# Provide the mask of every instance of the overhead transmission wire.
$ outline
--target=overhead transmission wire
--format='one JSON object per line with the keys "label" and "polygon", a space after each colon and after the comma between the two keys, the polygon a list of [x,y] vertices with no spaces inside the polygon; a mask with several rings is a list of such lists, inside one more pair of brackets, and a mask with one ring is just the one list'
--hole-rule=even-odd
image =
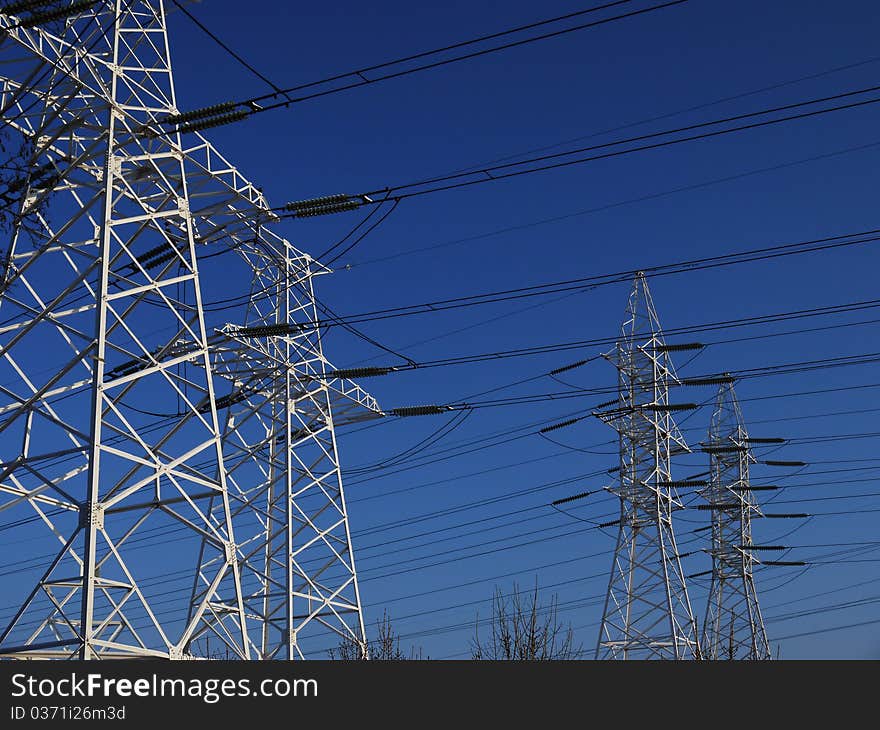
{"label": "overhead transmission wire", "polygon": [[689,142],[698,141],[820,116],[836,112],[867,107],[880,102],[880,97],[846,103],[837,105],[685,136],[668,139],[566,160],[574,155],[643,142],[673,135],[814,105],[837,101],[880,91],[880,86],[871,86],[790,104],[613,141],[567,151],[486,167],[474,172],[437,176],[381,188],[353,195],[343,194],[294,202],[272,209],[279,212],[279,216],[293,218],[342,212],[377,203],[376,196],[383,195],[382,200],[403,200],[541,172],[663,148]]}
{"label": "overhead transmission wire", "polygon": [[[869,543],[858,543],[861,545],[866,545]],[[832,553],[831,555],[833,555]]]}
{"label": "overhead transmission wire", "polygon": [[[440,516],[445,516],[451,513],[461,511],[462,507],[459,507],[454,509],[444,511]],[[542,487],[543,488],[558,486],[566,481],[571,481],[569,480],[564,480],[561,482],[552,482]],[[483,505],[493,503],[500,500],[496,498],[491,498],[478,503]],[[533,487],[516,494],[526,494],[534,492],[534,488]],[[375,531],[373,530],[366,530],[365,535]],[[469,504],[464,507],[470,508],[474,506],[473,504]],[[508,495],[508,497],[504,497],[501,499],[512,497],[518,495]],[[576,479],[581,477],[575,477]]]}
{"label": "overhead transmission wire", "polygon": [[[401,634],[401,638],[413,638],[474,629],[474,621],[470,621],[435,627],[426,628],[410,633]],[[599,605],[605,597],[603,593],[568,601],[556,608],[561,612],[583,608],[592,605]],[[607,577],[607,571],[580,577],[563,583],[582,582]],[[435,608],[410,614],[404,617],[398,617],[398,620],[436,613]],[[478,602],[469,601],[459,604],[453,604],[449,610],[474,605]],[[578,630],[598,625],[598,621],[578,628]],[[477,601],[482,604],[491,602],[491,597]],[[562,584],[552,584],[545,588],[557,587]],[[552,609],[548,606],[540,610],[546,612]],[[762,591],[763,594],[771,591]]]}
{"label": "overhead transmission wire", "polygon": [[[853,362],[844,358],[831,358],[817,361],[805,361],[811,364],[808,368],[800,363],[791,363],[780,366],[747,370],[749,377],[755,377],[766,373],[757,372],[764,370],[768,374],[787,374],[780,369],[785,366],[791,372],[799,372],[823,370],[830,366],[836,366],[850,364],[864,364],[858,361]],[[867,387],[875,387],[880,384],[868,384],[870,385],[849,386],[811,391],[799,391],[794,393],[780,394],[772,396],[758,396],[747,400],[763,400],[768,398],[797,396],[817,393],[845,391]],[[469,452],[482,450],[488,447],[485,443],[471,441],[468,448],[464,452],[455,450],[440,458],[440,461],[458,457]],[[420,468],[437,463],[438,459],[434,454],[427,459],[400,470],[404,471],[414,468]],[[601,389],[584,389],[583,393],[602,394],[609,394],[615,391],[613,387]],[[56,465],[77,457],[72,455],[51,460]],[[591,411],[585,410],[583,416],[568,419],[571,423],[591,416]],[[541,431],[523,433],[516,438],[525,438]],[[364,481],[355,479],[350,485],[356,485]],[[865,438],[869,435],[854,435],[853,438]],[[507,443],[503,438],[497,445]],[[491,437],[488,441],[492,441],[496,437]],[[521,429],[514,429],[514,433]]]}
{"label": "overhead transmission wire", "polygon": [[[815,557],[819,558],[830,557],[851,554],[868,549],[878,549],[870,546],[879,544],[876,541],[872,542],[864,542],[854,543],[835,543],[830,545],[836,546],[847,545],[859,545],[856,549],[823,554]],[[572,560],[562,561],[556,564],[563,564],[582,560],[592,557],[597,557],[605,554],[606,550],[589,556],[576,558]],[[445,588],[447,590],[472,583],[477,583],[481,581],[472,581],[469,583],[461,584]],[[818,565],[824,565],[833,564],[840,561],[830,561],[826,562],[816,563]],[[588,576],[584,576],[567,582],[576,582],[588,578]],[[414,594],[412,595],[399,598],[394,600],[400,600],[404,598],[417,597],[421,594]],[[187,588],[184,588],[174,593],[184,592]],[[820,547],[827,544],[820,544],[813,547]],[[456,605],[449,608],[456,608],[461,606]],[[432,610],[424,613],[431,613],[436,612]],[[423,612],[421,612],[412,615],[419,615]],[[811,547],[809,546],[798,546],[801,547]]]}
{"label": "overhead transmission wire", "polygon": [[[627,4],[634,0],[619,0],[585,8],[563,15],[549,18],[400,58],[338,74],[315,81],[282,88],[264,78],[273,88],[272,92],[236,101],[230,101],[168,117],[162,122],[169,127],[168,132],[181,131],[233,123],[254,115],[276,109],[287,108],[294,104],[358,88],[471,59],[619,21],[684,4],[690,0],[675,0],[573,26],[430,62],[370,78],[366,74],[423,59],[534,29]],[[352,81],[328,89],[313,91],[308,90],[348,79]]]}
{"label": "overhead transmission wire", "polygon": [[[698,105],[689,108],[639,121],[571,140],[575,141],[607,133],[701,109],[752,95],[863,66],[880,60],[880,56],[799,77],[795,79]],[[241,65],[271,87],[275,96],[283,94],[290,100],[289,94],[256,68],[230,47],[200,21],[177,0],[172,1],[181,10],[206,34]],[[445,50],[449,50],[473,43],[571,18],[624,3],[608,3],[602,6],[579,11],[507,31],[429,52],[419,54],[401,60],[412,60]],[[391,214],[399,201],[395,201],[391,209],[349,246],[335,256],[328,264],[331,264],[347,253]],[[369,220],[377,209],[373,209],[370,214],[339,242],[319,256],[319,260],[342,244],[362,225]],[[348,76],[358,76],[362,77],[363,73],[401,62],[395,61],[333,77],[339,79]],[[294,91],[305,87],[297,87],[290,91]],[[541,151],[548,148],[541,148],[534,151]],[[819,159],[827,155],[823,155],[813,159]]]}
{"label": "overhead transmission wire", "polygon": [[[653,278],[706,270],[738,264],[778,259],[790,256],[840,249],[872,243],[880,240],[880,228],[849,233],[725,254],[645,267],[612,273],[562,280],[420,303],[366,311],[340,317],[348,323],[352,324],[459,309],[530,298],[569,291],[596,289],[605,286],[630,282],[635,275],[640,272]],[[305,324],[317,326],[330,322],[319,321]]]}
{"label": "overhead transmission wire", "polygon": [[783,81],[715,99],[675,110],[616,125],[558,142],[495,158],[476,165],[453,171],[457,173],[478,170],[488,165],[516,160],[520,157],[550,150],[594,138],[699,111],[757,95],[825,77],[880,62],[880,56],[876,56],[837,66]]}
{"label": "overhead transmission wire", "polygon": [[766,167],[756,168],[742,172],[656,192],[646,194],[593,207],[481,233],[362,260],[345,262],[339,270],[348,271],[358,268],[382,263],[439,249],[481,240],[592,214],[670,196],[684,192],[689,192],[766,173],[772,172],[857,152],[862,152],[880,146],[880,140],[821,154],[807,157]]}
{"label": "overhead transmission wire", "polygon": [[[506,538],[500,538],[499,540],[485,541],[476,545],[466,546],[460,549],[471,549],[471,548],[483,546],[516,537],[522,537],[523,533],[518,533],[520,534],[507,536]],[[842,512],[816,513],[817,514],[838,514],[857,515],[865,510],[851,509]],[[876,493],[871,495],[842,495],[837,498],[846,498],[870,496],[876,496]],[[13,569],[12,572],[21,572],[21,568]],[[610,513],[604,516],[611,516],[617,513]],[[399,565],[399,562],[394,562],[390,565]],[[869,512],[880,511],[880,510],[866,510]],[[547,539],[556,539],[556,537],[551,537]],[[478,534],[478,530],[475,534]],[[495,552],[494,550],[490,552]],[[542,530],[541,532],[546,530]]]}
{"label": "overhead transmission wire", "polygon": [[[784,367],[793,372],[800,372],[817,370],[823,370],[832,365],[863,364],[859,361],[853,362],[845,358],[831,358],[826,360],[812,361],[806,361],[811,364],[808,368],[800,363],[791,363],[780,366],[770,366],[760,369],[753,369],[747,373],[752,377],[765,374],[757,371],[765,370],[768,374],[786,374],[780,367]],[[756,400],[762,400],[775,397],[786,397],[827,392],[836,392],[867,387],[876,387],[877,383],[867,385],[851,386],[839,388],[821,389],[813,391],[802,391],[772,396],[759,396],[752,399]],[[471,440],[468,449],[464,451],[454,449],[438,460],[440,461],[458,457],[470,451],[481,450],[487,448],[486,443],[475,442]],[[403,469],[403,471],[413,468],[419,468],[438,462],[437,456],[432,454],[427,460],[423,460]],[[56,465],[75,458],[75,454],[52,460]],[[584,415],[573,419],[569,418],[567,425],[590,416],[591,411],[583,411]],[[524,438],[541,431],[523,433],[516,438]],[[600,391],[604,394],[614,392],[614,389],[609,387]],[[590,392],[598,395],[597,389],[584,389],[584,393]],[[863,434],[849,436],[853,438],[864,438],[870,436]],[[353,485],[358,484],[365,480],[354,480]],[[507,442],[503,439],[496,445],[500,445]],[[490,437],[487,441],[493,441],[497,437]],[[513,433],[524,429],[514,429]]]}

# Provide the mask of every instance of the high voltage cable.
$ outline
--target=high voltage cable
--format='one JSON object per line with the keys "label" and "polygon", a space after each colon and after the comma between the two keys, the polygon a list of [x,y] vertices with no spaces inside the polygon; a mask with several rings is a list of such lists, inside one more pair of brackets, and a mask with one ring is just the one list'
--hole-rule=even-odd
{"label": "high voltage cable", "polygon": [[341,265],[339,270],[348,271],[358,268],[377,264],[430,251],[480,240],[574,218],[673,195],[684,192],[689,192],[769,172],[773,172],[809,163],[876,148],[880,142],[874,142],[845,148],[828,153],[812,156],[770,166],[748,170],[743,172],[639,196],[526,223],[514,225],[480,234],[473,235],[363,260],[346,262]]}
{"label": "high voltage cable", "polygon": [[[472,605],[473,601],[462,604],[457,604],[437,609],[433,609],[403,616],[403,617],[398,616],[399,621],[403,619],[437,612],[443,610],[449,610],[462,607],[468,605]],[[850,554],[854,551],[839,551],[835,553],[824,554],[817,557],[830,557],[835,555]],[[570,581],[565,581],[558,585],[562,585],[567,583],[578,582],[589,579],[591,576],[585,576],[580,578],[576,578]],[[878,543],[859,542],[861,543],[840,543],[834,545],[843,545],[854,544],[864,546],[876,545]],[[583,560],[592,557],[598,557],[606,553],[603,551],[583,558],[577,558],[574,560]],[[185,588],[174,591],[165,591],[158,595],[165,595],[183,592]],[[835,564],[840,561],[830,561],[827,563],[818,563],[821,564]],[[562,561],[558,564],[562,564],[573,561]],[[811,545],[814,547],[819,547],[824,545],[822,544],[818,545]],[[600,577],[605,574],[596,574],[596,577]],[[461,586],[457,586],[447,587],[447,589]],[[491,599],[481,599],[481,602]],[[401,599],[395,599],[390,602],[393,602]],[[811,546],[800,546],[803,547],[811,547]],[[858,551],[863,548],[857,548]],[[546,586],[550,588],[555,586]],[[781,606],[786,604],[777,604]],[[415,594],[416,597],[420,594]]]}
{"label": "high voltage cable", "polygon": [[[780,394],[773,396],[760,396],[753,398],[745,399],[746,401],[751,400],[761,400],[769,398],[788,397],[804,395],[818,394],[828,392],[837,392],[843,390],[849,390],[870,387],[878,387],[880,384],[870,384],[868,385],[852,386],[840,388],[821,389],[812,391],[801,391],[793,393],[784,394]],[[479,441],[475,442],[471,438],[468,442],[471,451],[487,448],[486,444]],[[364,498],[356,498],[353,502],[381,497],[385,497],[397,493],[402,490],[398,490],[394,492],[384,493]],[[488,441],[497,440],[498,436],[502,436],[508,433],[514,433],[525,429],[521,427],[509,432],[501,432],[497,435],[491,436],[483,441]],[[435,463],[437,459],[430,455],[430,461],[414,465],[408,468],[418,468]],[[847,436],[847,438],[863,438],[870,437],[870,434],[856,434]],[[511,439],[503,439],[491,445],[503,445],[510,443]],[[440,460],[446,460],[450,458],[455,458],[462,455],[462,453],[453,453]],[[539,425],[542,423],[551,423],[559,417],[551,419],[547,419],[535,423],[534,425]],[[536,434],[537,431],[522,433],[518,438],[522,438]],[[840,439],[840,436],[825,436],[820,438],[826,441],[833,439]],[[365,481],[373,481],[374,478],[363,480],[355,480],[349,484],[358,484]],[[4,526],[0,526],[0,530],[7,529],[15,525],[13,524]],[[547,457],[540,457],[540,459],[555,458],[556,455],[551,455]],[[805,439],[795,440],[796,443],[805,443]],[[408,491],[412,489],[411,487],[401,491]],[[767,422],[774,422],[770,418]],[[28,518],[28,522],[34,519]],[[610,444],[612,442],[602,442]]]}
{"label": "high voltage cable", "polygon": [[222,40],[206,26],[178,0],[172,0],[173,4],[192,22],[204,33],[210,38],[241,65],[258,78],[264,82],[278,94],[284,94],[284,92],[272,81],[258,70],[238,53]]}
{"label": "high voltage cable", "polygon": [[[797,362],[741,370],[731,374],[739,380],[770,376],[819,371],[840,367],[864,365],[880,362],[880,352],[809,361]],[[564,400],[582,397],[586,395],[616,394],[616,388],[610,386],[604,388],[591,388],[511,397],[500,399],[462,403],[452,403],[442,406],[445,412],[462,409],[471,409],[540,403],[555,400]]]}
{"label": "high voltage cable", "polygon": [[[378,374],[384,375],[392,373],[495,361],[530,356],[612,345],[618,340],[619,335],[585,340],[576,340],[522,348],[420,361],[407,366],[391,366],[377,369],[387,371]],[[860,311],[880,307],[880,300],[867,300],[856,302],[748,317],[670,328],[663,333],[666,338],[726,329],[776,323],[792,320]],[[756,336],[762,338],[814,332],[817,328],[810,328]],[[754,337],[747,337],[704,343],[705,347],[750,340]],[[575,364],[560,366],[567,370],[588,364],[601,356],[592,356]],[[864,322],[846,323],[828,326],[832,328],[878,323],[880,319]],[[541,377],[551,374],[546,372],[533,377]]]}
{"label": "high voltage cable", "polygon": [[[351,315],[343,315],[341,319],[351,324],[465,308],[559,293],[568,291],[587,290],[630,281],[634,275],[640,271],[653,278],[722,267],[737,264],[776,259],[788,256],[832,250],[873,243],[880,240],[880,228],[866,231],[836,235],[793,243],[770,246],[738,252],[645,267],[640,269],[557,281],[415,304],[374,310]],[[331,321],[304,323],[316,326],[334,323]]]}
{"label": "high voltage cable", "polygon": [[[413,638],[428,635],[435,635],[441,633],[449,633],[454,630],[458,630],[473,629],[474,625],[473,621],[469,621],[438,627],[434,627],[407,634],[401,634],[399,638]],[[561,612],[578,609],[601,601],[601,596],[600,595],[590,596],[585,599],[580,598],[565,602],[564,608],[559,609]],[[607,572],[590,576],[585,576],[582,580],[596,579],[608,574]],[[549,607],[544,607],[543,612],[549,610]],[[594,624],[578,628],[588,628]],[[492,599],[490,598],[485,601],[486,603]]]}
{"label": "high voltage cable", "polygon": [[[844,248],[872,243],[880,240],[880,229],[870,229],[865,231],[841,234],[792,243],[770,246],[667,264],[660,264],[637,269],[557,281],[448,299],[376,310],[351,315],[298,323],[302,326],[327,326],[344,322],[350,325],[365,322],[472,307],[567,292],[587,291],[606,286],[627,282],[640,271],[654,278],[741,264]],[[205,304],[206,311],[220,311],[242,305],[251,295],[232,298],[226,298]],[[269,284],[260,294],[275,289]]]}
{"label": "high voltage cable", "polygon": [[702,110],[723,104],[812,80],[880,62],[880,55],[855,62],[834,67],[755,89],[730,95],[717,99],[634,121],[624,123],[556,143],[511,154],[484,162],[455,172],[473,171],[489,165],[515,160],[520,157],[553,149],[632,128]]}
{"label": "high voltage cable", "polygon": [[[838,438],[836,437],[830,437],[833,438]],[[831,389],[834,390],[838,390],[836,389]]]}
{"label": "high voltage cable", "polygon": [[[870,543],[857,543],[860,545],[867,545]],[[569,561],[562,561],[565,562],[571,562]],[[844,551],[842,552],[846,552],[848,551]],[[834,545],[839,545],[837,544],[836,544]],[[834,554],[836,554],[835,552]],[[456,587],[458,587],[457,585]]]}
{"label": "high voltage cable", "polygon": [[[833,106],[697,134],[665,140],[573,159],[559,159],[592,150],[600,150],[681,133],[686,131],[725,124],[738,120],[777,113],[782,111],[880,91],[879,85],[787,105],[621,140],[617,140],[574,150],[484,168],[476,172],[439,176],[351,195],[330,196],[335,201],[328,206],[310,205],[310,200],[289,203],[274,209],[280,212],[280,217],[302,217],[301,209],[311,210],[310,215],[323,215],[354,209],[379,202],[374,196],[383,195],[382,200],[402,200],[571,166],[682,144],[819,116],[835,112],[865,107],[880,103],[880,97]],[[528,165],[538,165],[519,170],[509,170],[513,167],[523,167]],[[313,202],[325,200],[320,197]]]}
{"label": "high voltage cable", "polygon": [[[793,393],[784,394],[780,394],[773,396],[761,396],[744,400],[761,400],[769,398],[786,397],[815,394],[829,392],[837,392],[843,390],[849,390],[868,387],[877,387],[879,384],[870,384],[868,385],[852,386],[840,388],[821,389],[813,391],[801,391]],[[425,462],[401,469],[403,471],[414,468],[420,468],[437,462],[438,459],[431,454],[429,460]],[[469,449],[469,451],[478,451],[487,447],[476,442],[476,445]],[[446,460],[450,458],[455,458],[462,455],[461,451],[458,453],[452,453],[439,460]],[[871,436],[868,434],[856,434],[847,436],[846,438],[864,438]],[[836,436],[820,437],[826,441],[833,439],[839,440],[843,437]],[[510,439],[502,440],[490,445],[503,445],[510,442]],[[522,438],[538,433],[536,432],[526,432],[516,438]],[[372,481],[373,477],[369,479],[351,482],[349,484],[356,484],[366,481]],[[365,499],[376,498],[382,496],[387,496],[392,493],[384,493]],[[547,419],[536,424],[551,422],[556,419]],[[795,443],[807,443],[802,438]],[[540,459],[553,458],[554,454],[547,457],[540,457]],[[359,498],[351,501],[359,501],[366,498]],[[487,440],[497,439],[494,436]],[[408,488],[402,491],[407,491],[412,488]],[[523,429],[514,429],[514,433],[518,430]],[[475,442],[471,441],[472,446]],[[467,449],[464,453],[468,453]]]}
{"label": "high voltage cable", "polygon": [[[549,39],[684,4],[689,0],[674,0],[586,23],[545,33],[452,57],[426,63],[399,71],[390,72],[374,78],[367,78],[365,74],[422,59],[511,35],[627,4],[634,0],[615,0],[617,1],[582,9],[565,15],[549,18],[449,45],[328,77],[320,80],[274,90],[270,93],[218,105],[213,113],[203,110],[195,110],[189,113],[199,119],[212,119],[221,123],[235,122],[242,118],[276,109],[289,107],[293,104],[393,79]],[[308,91],[314,88],[353,78],[353,80],[326,90]],[[171,127],[172,132],[179,128],[173,116],[162,122]],[[274,83],[262,78],[274,87]]]}
{"label": "high voltage cable", "polygon": [[[381,575],[368,578],[365,580],[376,580],[394,575],[398,575],[422,569],[446,564],[452,562],[493,554],[503,550],[521,547],[582,533],[587,530],[597,528],[591,527],[589,528],[582,528],[559,535],[552,535],[546,538],[531,540],[511,546],[506,546],[499,548],[493,548],[487,551],[483,551],[479,553],[459,557],[413,568],[408,568]],[[511,535],[504,538],[471,545],[458,549],[461,550],[468,550],[495,543],[507,539],[515,538],[522,535]],[[812,513],[816,515],[839,515],[843,514],[850,515],[860,514],[862,512],[876,512],[880,510],[848,510],[839,512]],[[369,569],[372,570],[380,570],[391,565]],[[537,530],[536,534],[548,531],[546,530]],[[390,564],[393,565],[400,565],[400,561]],[[416,560],[428,558],[432,556],[425,556]],[[616,513],[610,513],[602,516],[610,516]],[[20,572],[20,570],[15,570],[12,572]]]}

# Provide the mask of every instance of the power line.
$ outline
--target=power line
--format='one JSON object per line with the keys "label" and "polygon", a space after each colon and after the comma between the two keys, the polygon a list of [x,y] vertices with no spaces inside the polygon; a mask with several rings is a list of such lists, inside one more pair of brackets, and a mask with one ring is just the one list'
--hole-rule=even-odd
{"label": "power line", "polygon": [[[639,269],[570,279],[433,301],[417,304],[373,310],[342,317],[350,324],[437,312],[529,298],[570,291],[587,290],[630,281],[639,270],[655,278],[689,272],[706,270],[737,264],[769,260],[790,256],[844,248],[880,241],[880,228],[859,232],[842,234],[792,243],[769,246],[732,253],[651,266]],[[311,324],[317,326],[325,323],[320,321]]]}
{"label": "power line", "polygon": [[[606,149],[681,133],[687,131],[725,124],[733,121],[773,114],[783,111],[871,93],[880,90],[880,86],[873,86],[768,109],[700,123],[626,139],[622,139],[569,151],[531,158],[516,162],[486,167],[478,171],[433,177],[352,195],[341,195],[289,203],[274,210],[283,211],[279,216],[297,218],[306,215],[321,215],[339,212],[377,203],[374,196],[383,195],[382,200],[401,200],[483,184],[622,156],[776,125],[794,121],[812,118],[831,113],[866,107],[880,102],[880,97],[838,105],[686,136],[664,140],[572,159],[561,159],[592,150]],[[322,201],[332,199],[332,203],[325,206]],[[510,170],[530,166],[525,169]]]}
{"label": "power line", "polygon": [[[210,108],[188,113],[191,118],[216,122],[228,123],[271,110],[289,107],[294,104],[394,79],[545,40],[684,4],[689,0],[674,0],[590,22],[540,34],[494,46],[388,73],[368,79],[366,74],[434,56],[523,32],[609,9],[632,2],[632,0],[617,0],[563,15],[549,18],[400,58],[328,77],[323,79],[280,89],[275,88],[273,92],[219,105],[212,113],[207,113]],[[179,125],[175,116],[163,121],[174,131],[188,131]],[[310,91],[319,87],[347,80],[352,80],[325,90]]]}

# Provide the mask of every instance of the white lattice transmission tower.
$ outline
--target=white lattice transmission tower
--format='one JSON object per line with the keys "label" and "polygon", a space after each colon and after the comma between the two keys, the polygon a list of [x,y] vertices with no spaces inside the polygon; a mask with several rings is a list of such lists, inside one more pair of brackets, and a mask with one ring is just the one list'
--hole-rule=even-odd
{"label": "white lattice transmission tower", "polygon": [[674,421],[673,413],[681,408],[669,400],[670,386],[678,383],[644,274],[640,273],[635,278],[620,338],[612,355],[607,356],[618,370],[618,398],[611,408],[597,414],[619,433],[618,484],[610,489],[620,500],[620,521],[596,653],[598,659],[690,659],[699,657],[697,631],[675,538],[672,516],[682,505],[671,477],[671,456],[689,450]]}
{"label": "white lattice transmission tower", "polygon": [[[265,228],[274,218],[261,193],[203,137],[191,130],[163,133],[156,121],[178,113],[162,0],[101,0],[53,4],[67,10],[39,24],[11,14],[0,15],[5,62],[0,84],[4,122],[31,144],[31,150],[0,286],[0,513],[40,525],[55,547],[50,554],[24,558],[39,576],[30,586],[5,580],[4,594],[21,605],[0,629],[0,656],[16,658],[186,657],[201,653],[232,658],[294,658],[335,640],[366,643],[335,435],[335,422],[379,415],[375,402],[352,383],[333,379],[322,350],[311,278],[327,270]],[[234,250],[259,286],[250,298],[245,321],[210,330],[202,300],[199,255],[221,249]],[[169,575],[188,587],[169,591]]]}
{"label": "white lattice transmission tower", "polygon": [[755,462],[751,443],[734,389],[734,382],[732,378],[720,385],[710,425],[708,440],[702,449],[710,455],[710,482],[702,494],[711,513],[711,546],[709,550],[712,560],[711,581],[701,643],[705,659],[715,660],[728,659],[763,660],[771,659],[771,651],[759,605],[752,568],[758,563],[754,552],[764,547],[753,543],[751,520],[763,516],[754,495],[763,487],[751,485],[750,464]]}

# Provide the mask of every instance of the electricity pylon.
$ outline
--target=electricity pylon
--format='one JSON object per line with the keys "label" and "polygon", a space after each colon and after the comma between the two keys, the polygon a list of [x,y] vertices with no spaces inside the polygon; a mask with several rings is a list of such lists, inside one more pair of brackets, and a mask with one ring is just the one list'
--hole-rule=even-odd
{"label": "electricity pylon", "polygon": [[699,659],[696,625],[688,596],[673,529],[673,511],[682,507],[671,478],[671,455],[689,450],[671,415],[681,408],[669,402],[669,386],[678,383],[644,275],[640,271],[634,282],[621,335],[611,360],[618,369],[618,397],[614,408],[596,414],[619,433],[619,484],[610,490],[620,498],[619,529],[595,657],[602,659]]}
{"label": "electricity pylon", "polygon": [[711,582],[701,643],[704,658],[713,660],[730,659],[761,660],[772,659],[771,651],[760,610],[753,576],[754,550],[760,548],[752,542],[751,519],[762,515],[754,497],[754,489],[750,482],[749,467],[755,460],[731,379],[720,386],[710,425],[708,441],[704,446],[710,460],[710,482],[703,495],[711,512],[712,544],[710,550],[712,559]]}
{"label": "electricity pylon", "polygon": [[[70,196],[57,204],[68,219],[56,227],[38,212],[39,227],[26,234],[17,226],[6,260],[2,292],[0,431],[2,436],[4,508],[28,503],[60,546],[0,638],[0,654],[15,657],[182,657],[194,635],[208,627],[223,638],[233,656],[249,657],[234,538],[195,251],[196,233],[179,138],[154,138],[143,133],[144,124],[176,109],[162,3],[100,2],[65,21],[59,35],[18,28],[9,31],[21,47],[34,50],[46,74],[12,92],[19,112],[36,111],[15,121],[30,130],[35,146],[32,168],[52,173],[22,199],[21,219],[53,192]],[[193,613],[160,611],[156,605],[157,584],[152,575],[172,552],[148,538],[171,530],[207,538],[216,561],[204,599]],[[225,504],[220,520],[204,509],[214,499]]]}
{"label": "electricity pylon", "polygon": [[[313,277],[330,272],[312,259],[292,248],[277,247],[274,255],[256,251],[247,253],[255,273],[251,290],[265,293],[251,302],[244,326],[224,326],[213,349],[216,372],[230,384],[224,446],[251,638],[256,658],[304,658],[310,649],[326,648],[329,639],[359,646],[366,653],[365,634],[334,427],[382,416],[376,401],[350,381],[333,377],[333,369],[323,355],[320,329],[312,325],[318,318],[313,289]],[[217,558],[208,554],[203,558],[193,593],[192,606],[197,608]]]}
{"label": "electricity pylon", "polygon": [[[198,639],[210,636],[219,655],[242,658],[287,656],[252,638],[269,614],[250,615],[254,601],[277,599],[279,581],[263,580],[256,599],[253,586],[241,583],[251,564],[235,522],[241,519],[244,544],[251,540],[241,499],[225,457],[234,436],[226,410],[240,403],[232,392],[218,398],[213,389],[231,381],[216,377],[229,336],[207,332],[195,249],[214,243],[236,251],[260,275],[282,288],[307,257],[263,228],[273,217],[261,193],[199,134],[155,133],[155,120],[177,113],[163,3],[159,0],[101,0],[45,27],[0,14],[0,22],[15,50],[1,77],[3,120],[33,143],[33,159],[4,268],[0,301],[0,459],[0,513],[28,507],[57,547],[34,587],[16,586],[27,598],[0,635],[0,655],[18,658],[145,656],[172,658],[194,655]],[[326,407],[326,424],[307,445],[296,439],[283,458],[295,460],[313,443],[323,445],[338,482],[334,491],[323,478],[315,481],[329,501],[342,502],[333,419]],[[304,337],[319,341],[320,332],[298,333],[291,323],[277,342],[291,352],[292,369],[313,374],[323,358],[318,347],[304,364],[295,358]],[[334,595],[321,594],[326,608],[350,599],[352,635],[364,637],[354,577]],[[375,415],[379,408],[352,383],[321,380],[323,391],[341,395],[345,405],[364,406]],[[168,579],[175,577],[195,590],[169,601]],[[53,227],[40,205],[51,196],[64,223]],[[290,386],[291,401],[273,400],[295,414],[301,388]],[[264,262],[285,260],[286,280]],[[353,570],[350,542],[336,551]],[[259,370],[282,369],[278,362],[260,361]],[[290,320],[306,313],[302,310],[284,310]],[[284,433],[273,432],[269,440],[276,445]],[[159,566],[178,568],[166,577]],[[328,529],[318,537],[333,543]],[[284,556],[271,552],[283,568]]]}

